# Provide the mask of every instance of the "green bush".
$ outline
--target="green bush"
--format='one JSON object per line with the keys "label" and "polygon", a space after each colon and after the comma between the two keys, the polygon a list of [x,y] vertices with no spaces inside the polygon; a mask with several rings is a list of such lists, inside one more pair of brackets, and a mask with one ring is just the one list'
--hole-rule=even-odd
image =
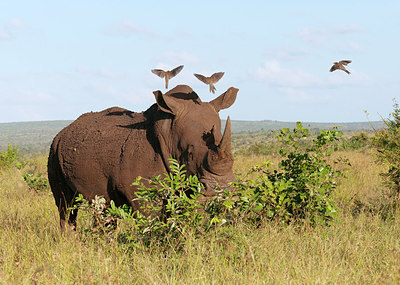
{"label": "green bush", "polygon": [[321,221],[325,223],[331,222],[336,214],[336,210],[330,197],[330,195],[337,185],[337,177],[342,176],[341,172],[336,170],[327,162],[327,158],[330,156],[337,145],[342,135],[334,126],[332,130],[322,130],[320,133],[305,150],[299,150],[298,146],[298,142],[310,135],[309,131],[298,122],[292,132],[283,129],[277,136],[278,140],[284,143],[288,148],[283,147],[280,152],[283,158],[279,166],[281,171],[268,172],[268,175],[271,182],[280,182],[287,186],[288,193],[286,195],[289,199],[286,205],[291,218],[298,219],[309,218],[313,223]]}
{"label": "green bush", "polygon": [[9,143],[6,151],[1,151],[0,154],[0,168],[10,168],[15,166],[19,167],[20,165],[19,160],[18,162],[19,157],[18,150],[18,146],[13,146],[10,144]]}
{"label": "green bush", "polygon": [[200,202],[204,188],[196,176],[187,176],[183,165],[179,165],[176,160],[170,159],[170,166],[171,172],[167,175],[158,175],[149,180],[138,177],[132,185],[137,185],[136,200],[142,204],[141,211],[136,213],[136,229],[141,237],[148,245],[155,242],[159,244],[167,243],[177,247],[188,235],[195,235],[203,232],[203,228],[206,223],[204,214],[201,210],[202,206]]}
{"label": "green bush", "polygon": [[392,189],[392,193],[396,200],[400,202],[400,111],[398,103],[395,100],[393,106],[394,110],[387,119],[383,119],[385,126],[382,130],[377,131],[372,139],[372,145],[376,148],[378,161],[383,164],[388,166],[388,171],[381,174],[385,179],[385,181],[389,188]]}
{"label": "green bush", "polygon": [[342,144],[339,147],[339,149],[350,150],[357,150],[366,147],[370,145],[370,137],[365,132],[361,132],[360,134],[352,136],[350,138],[342,140]]}
{"label": "green bush", "polygon": [[34,192],[40,193],[48,189],[49,185],[48,179],[41,173],[35,173],[37,174],[25,172],[23,175],[24,180],[27,184],[30,189],[36,191]]}
{"label": "green bush", "polygon": [[254,167],[246,177],[237,179],[232,185],[236,188],[233,193],[226,190],[219,193],[215,199],[222,201],[222,204],[213,206],[219,220],[227,221],[232,220],[236,222],[244,220],[255,222],[259,225],[264,220],[272,220],[284,223],[290,223],[308,220],[313,224],[331,224],[337,212],[330,195],[337,185],[336,178],[342,174],[327,163],[326,159],[332,152],[342,134],[335,129],[321,132],[305,149],[303,143],[299,143],[309,136],[309,130],[305,128],[298,122],[296,128],[291,131],[287,129],[283,129],[275,135],[279,142],[283,144],[280,152],[282,159],[277,169],[271,171],[269,162]]}
{"label": "green bush", "polygon": [[[75,205],[70,208],[71,211],[80,210],[80,220],[82,223],[79,228],[83,235],[89,235],[93,237],[97,237],[110,236],[115,229],[116,224],[115,220],[111,214],[106,210],[108,206],[104,197],[98,196],[96,195],[90,202],[83,197],[80,193],[75,199]],[[115,204],[112,204],[114,207],[115,209]]]}
{"label": "green bush", "polygon": [[170,164],[171,173],[156,176],[149,180],[139,176],[132,185],[137,186],[136,199],[141,205],[140,211],[134,211],[128,206],[116,207],[114,202],[110,201],[110,206],[106,210],[104,197],[97,197],[89,203],[80,194],[76,199],[77,205],[71,209],[83,209],[84,233],[109,235],[114,229],[110,220],[116,218],[124,224],[117,237],[119,241],[137,246],[151,246],[156,245],[169,248],[179,248],[184,242],[188,236],[197,235],[207,230],[204,212],[201,201],[203,186],[196,176],[186,176],[186,170],[175,161],[171,159]]}

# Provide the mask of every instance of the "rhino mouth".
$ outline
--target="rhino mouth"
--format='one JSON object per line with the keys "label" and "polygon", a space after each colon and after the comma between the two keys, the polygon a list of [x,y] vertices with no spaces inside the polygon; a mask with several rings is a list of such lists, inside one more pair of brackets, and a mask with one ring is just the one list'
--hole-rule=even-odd
{"label": "rhino mouth", "polygon": [[233,173],[230,175],[228,175],[222,178],[217,179],[213,177],[205,177],[200,179],[200,183],[202,183],[204,187],[204,190],[203,195],[207,197],[213,196],[218,192],[216,191],[221,190],[230,189],[231,187],[229,183],[234,181],[234,177]]}
{"label": "rhino mouth", "polygon": [[200,181],[204,187],[204,190],[203,195],[207,197],[213,196],[216,194],[216,190],[220,188],[219,184],[214,181],[212,181],[208,179],[200,179]]}

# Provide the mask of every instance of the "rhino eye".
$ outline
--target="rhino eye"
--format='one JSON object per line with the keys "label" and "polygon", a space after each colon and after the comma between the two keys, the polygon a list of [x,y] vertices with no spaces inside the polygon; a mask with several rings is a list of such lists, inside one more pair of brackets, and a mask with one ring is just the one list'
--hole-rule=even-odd
{"label": "rhino eye", "polygon": [[194,149],[193,145],[189,145],[186,151],[187,152],[187,156],[188,160],[193,160],[193,155]]}

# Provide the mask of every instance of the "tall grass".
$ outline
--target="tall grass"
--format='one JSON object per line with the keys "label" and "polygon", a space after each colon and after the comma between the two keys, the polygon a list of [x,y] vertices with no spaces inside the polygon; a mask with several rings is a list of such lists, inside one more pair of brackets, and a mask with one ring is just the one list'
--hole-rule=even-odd
{"label": "tall grass", "polygon": [[[379,174],[382,169],[368,152],[347,151],[339,154],[348,157],[352,166],[345,170],[347,176],[336,190],[335,199],[340,207],[338,221],[329,227],[285,226],[269,223],[257,229],[241,226],[237,228],[227,228],[224,233],[216,235],[211,233],[199,239],[190,239],[182,251],[163,251],[157,247],[145,249],[125,246],[116,240],[93,237],[70,232],[64,236],[60,234],[57,211],[53,199],[49,191],[38,194],[27,187],[19,169],[0,170],[0,284],[218,284],[336,284],[395,284],[400,282],[400,214],[395,212],[388,218],[382,215],[379,209],[386,201]],[[235,173],[244,173],[254,164],[274,157],[243,157],[236,158]],[[38,157],[34,162],[41,171],[45,166],[45,158]],[[371,206],[376,210],[370,211]]]}
{"label": "tall grass", "polygon": [[342,210],[354,210],[357,205],[381,206],[384,204],[390,202],[387,200],[387,195],[390,191],[383,186],[380,173],[385,172],[386,168],[384,166],[377,164],[376,159],[372,151],[366,150],[362,151],[343,151],[335,153],[333,159],[340,157],[346,157],[351,164],[343,170],[345,177],[341,179],[341,183],[334,195],[335,200],[339,203]]}

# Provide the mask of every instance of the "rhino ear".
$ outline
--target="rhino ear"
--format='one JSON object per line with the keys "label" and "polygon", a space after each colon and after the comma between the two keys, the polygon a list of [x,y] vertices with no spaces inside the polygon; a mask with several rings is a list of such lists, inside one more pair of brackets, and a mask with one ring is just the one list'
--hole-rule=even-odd
{"label": "rhino ear", "polygon": [[232,87],[230,87],[227,91],[215,99],[209,102],[215,109],[218,112],[223,109],[229,108],[235,101],[238,93],[239,89]]}
{"label": "rhino ear", "polygon": [[164,96],[160,90],[156,90],[158,91],[154,91],[153,93],[155,97],[157,104],[162,111],[175,115],[176,115],[178,110],[179,110],[177,102],[175,102],[175,100],[169,96]]}

